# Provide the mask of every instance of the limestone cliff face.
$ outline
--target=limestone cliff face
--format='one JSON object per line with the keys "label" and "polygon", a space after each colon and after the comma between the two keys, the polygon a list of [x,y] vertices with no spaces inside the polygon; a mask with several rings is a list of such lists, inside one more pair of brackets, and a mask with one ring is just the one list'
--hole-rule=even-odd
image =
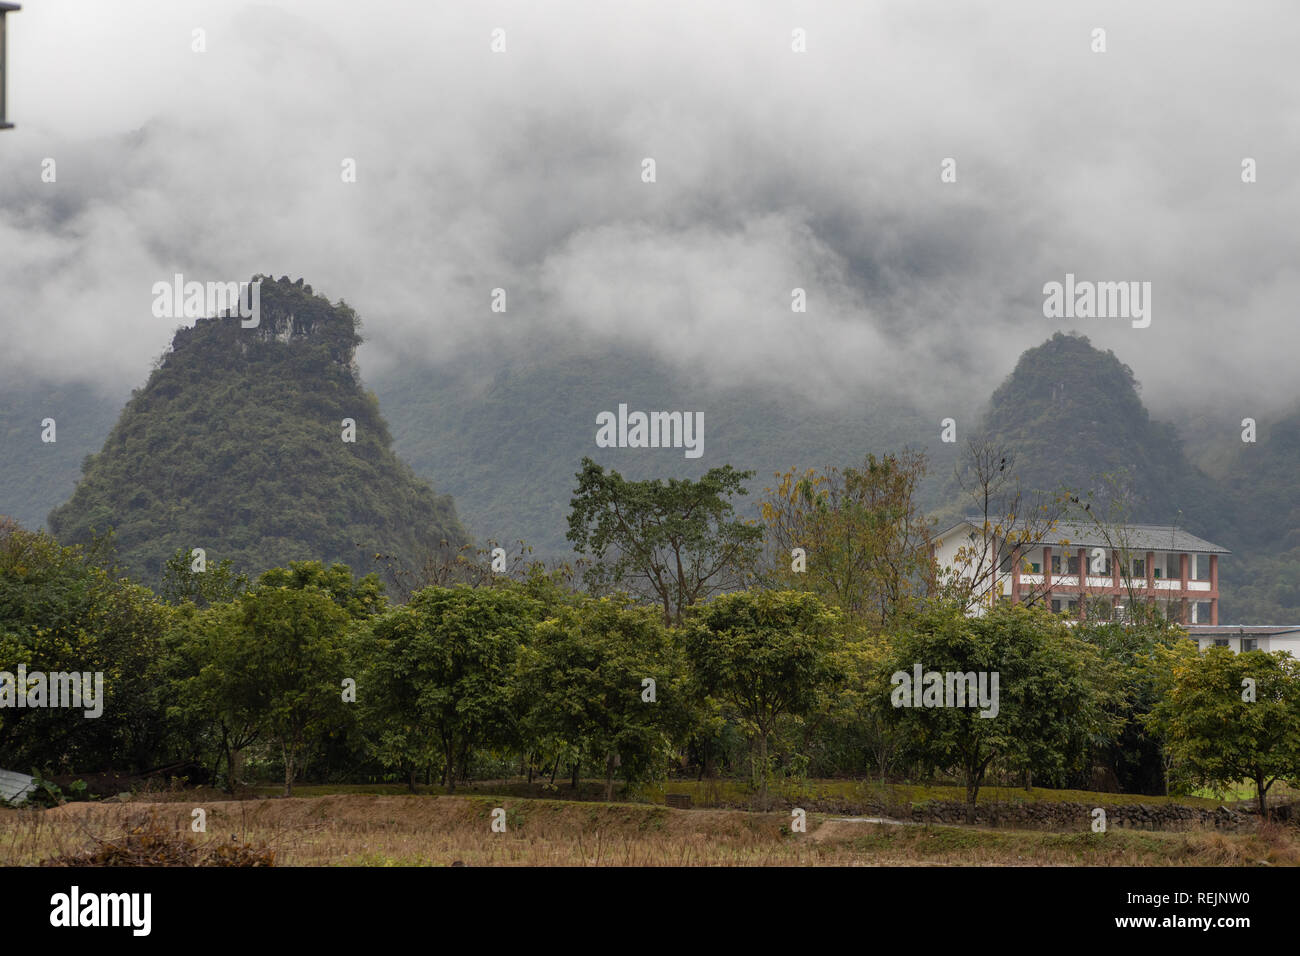
{"label": "limestone cliff face", "polygon": [[361,340],[357,330],[360,320],[345,303],[331,304],[325,297],[314,295],[311,285],[305,285],[301,279],[291,283],[286,276],[274,281],[268,276],[255,275],[249,282],[261,282],[257,326],[246,328],[242,316],[230,314],[201,318],[191,327],[177,330],[170,348],[161,361],[165,367],[179,353],[191,354],[189,350],[231,350],[244,358],[257,353],[258,346],[274,342],[286,345],[309,343],[322,345],[328,350],[330,360],[355,372],[354,353]]}

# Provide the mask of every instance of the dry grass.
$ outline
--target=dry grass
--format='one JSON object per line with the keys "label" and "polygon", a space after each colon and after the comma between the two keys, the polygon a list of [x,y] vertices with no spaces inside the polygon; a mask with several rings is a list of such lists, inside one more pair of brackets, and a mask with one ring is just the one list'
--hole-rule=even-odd
{"label": "dry grass", "polygon": [[[472,796],[403,796],[347,794],[302,798],[196,803],[69,804],[51,811],[0,810],[0,865],[32,865],[49,858],[85,853],[147,812],[164,827],[187,834],[195,805],[207,810],[208,839],[274,849],[276,865],[623,865],[632,866],[713,865],[1300,865],[1300,832],[1294,827],[1263,827],[1251,833],[1114,831],[1100,834],[859,823],[809,813],[807,834],[789,834],[790,814],[721,810],[675,810],[660,806]],[[491,812],[497,805],[506,808],[507,833],[491,833]]]}

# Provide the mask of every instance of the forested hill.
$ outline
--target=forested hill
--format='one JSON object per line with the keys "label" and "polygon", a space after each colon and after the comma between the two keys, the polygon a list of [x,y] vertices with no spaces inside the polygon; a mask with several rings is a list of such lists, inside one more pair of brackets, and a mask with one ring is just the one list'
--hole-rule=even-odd
{"label": "forested hill", "polygon": [[[457,546],[467,540],[449,496],[439,495],[396,456],[376,398],[361,388],[354,360],[360,320],[343,301],[333,304],[301,282],[265,279],[262,284],[260,325],[244,329],[238,316],[205,318],[180,331],[144,387],[135,391],[98,454],[87,457],[73,498],[50,513],[49,528],[64,543],[83,542],[111,528],[123,568],[143,581],[157,583],[164,563],[177,549],[203,548],[209,562],[230,558],[238,570],[253,573],[297,559],[339,560],[364,573],[376,551],[391,554],[414,566],[444,539]],[[344,419],[355,421],[355,441],[344,441]]]}
{"label": "forested hill", "polygon": [[[633,479],[698,477],[709,468],[727,464],[756,473],[737,509],[746,517],[757,517],[756,503],[779,470],[860,464],[867,453],[915,447],[933,456],[924,491],[933,501],[951,467],[953,446],[939,443],[938,410],[922,410],[907,402],[863,391],[829,408],[793,393],[781,382],[718,384],[645,354],[595,347],[584,350],[539,350],[527,360],[394,369],[374,384],[391,418],[399,452],[421,473],[434,475],[452,495],[473,534],[506,542],[523,539],[544,555],[570,552],[565,536],[570,502],[584,455]],[[686,458],[680,449],[625,449],[596,447],[596,415],[624,403],[632,410],[695,410],[704,414],[704,453],[699,459]]]}
{"label": "forested hill", "polygon": [[1190,462],[1174,426],[1152,420],[1141,398],[1132,370],[1111,352],[1095,349],[1086,337],[1058,333],[1046,342],[1023,353],[1009,377],[993,393],[981,430],[998,445],[1014,450],[1016,472],[1025,487],[1050,491],[1063,486],[1103,503],[1118,493],[1129,501],[1128,520],[1137,523],[1175,524],[1212,540],[1233,527],[1229,504],[1217,484]]}
{"label": "forested hill", "polygon": [[1010,377],[993,394],[983,427],[994,441],[1016,450],[1016,467],[1027,487],[1049,489],[1065,486],[1104,501],[1114,483],[1132,494],[1131,521],[1176,525],[1232,550],[1221,562],[1220,621],[1226,624],[1300,624],[1300,499],[1294,489],[1300,470],[1300,411],[1258,425],[1257,442],[1240,442],[1235,416],[1227,416],[1222,428],[1228,439],[1212,451],[1218,457],[1213,477],[1196,466],[1172,426],[1151,420],[1130,370],[1112,353],[1095,350],[1085,337],[1058,334],[1044,344],[1023,353]]}
{"label": "forested hill", "polygon": [[1277,420],[1259,422],[1255,442],[1243,442],[1238,435],[1226,444],[1231,450],[1220,472],[1221,484],[1233,501],[1236,526],[1226,539],[1237,542],[1238,554],[1224,564],[1227,574],[1223,587],[1232,587],[1233,603],[1247,610],[1251,623],[1300,624],[1300,495],[1295,491],[1300,474],[1300,408]]}
{"label": "forested hill", "polygon": [[[1220,448],[1215,478],[1204,474],[1171,425],[1151,419],[1130,369],[1113,352],[1096,350],[1085,337],[1059,334],[1022,354],[975,427],[961,419],[958,445],[938,443],[940,411],[863,395],[835,409],[816,407],[769,385],[718,386],[645,356],[608,349],[536,351],[526,360],[456,361],[434,368],[414,363],[388,370],[374,382],[392,424],[393,444],[373,396],[362,392],[351,363],[357,338],[354,314],[295,283],[266,281],[261,328],[244,331],[237,320],[202,320],[181,334],[145,387],[134,395],[69,503],[51,513],[51,528],[68,542],[112,526],[128,568],[152,581],[162,560],[180,547],[199,547],[252,571],[299,557],[338,559],[363,572],[376,549],[415,561],[441,539],[466,540],[450,501],[416,478],[391,449],[453,496],[478,542],[526,540],[542,555],[568,552],[564,535],[575,471],[586,454],[632,478],[693,476],[725,461],[757,472],[741,508],[748,516],[776,470],[850,464],[910,445],[932,456],[921,498],[926,511],[942,519],[967,509],[950,477],[964,438],[980,429],[1016,452],[1016,468],[1026,486],[1107,495],[1109,481],[1132,492],[1131,521],[1175,524],[1233,550],[1222,564],[1221,620],[1236,623],[1300,623],[1300,506],[1292,490],[1300,467],[1300,413],[1259,424],[1259,443]],[[84,391],[70,385],[0,409],[2,512],[28,514],[50,487],[71,484],[66,472],[93,440],[96,420]],[[678,450],[597,449],[594,442],[596,413],[624,402],[632,409],[705,411],[705,454],[689,460]],[[36,424],[59,411],[59,444],[40,445]],[[357,420],[356,445],[340,441],[342,418]]]}

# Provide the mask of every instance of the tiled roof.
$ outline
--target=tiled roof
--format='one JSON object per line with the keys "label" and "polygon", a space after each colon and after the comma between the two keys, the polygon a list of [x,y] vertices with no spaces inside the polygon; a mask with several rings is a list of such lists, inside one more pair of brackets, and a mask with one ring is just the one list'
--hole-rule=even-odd
{"label": "tiled roof", "polygon": [[[1066,541],[1070,546],[1085,547],[1115,547],[1135,551],[1162,551],[1230,554],[1229,550],[1174,526],[1140,525],[1124,525],[1108,529],[1110,541],[1096,525],[1065,520],[1057,521],[1055,528],[1038,542],[1052,547]],[[984,525],[983,516],[968,516],[962,520],[978,529]]]}

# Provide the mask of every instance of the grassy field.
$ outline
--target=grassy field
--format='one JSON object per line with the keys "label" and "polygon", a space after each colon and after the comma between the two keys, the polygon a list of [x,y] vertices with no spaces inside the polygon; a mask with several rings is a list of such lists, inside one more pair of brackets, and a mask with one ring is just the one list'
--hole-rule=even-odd
{"label": "grassy field", "polygon": [[[200,794],[178,795],[166,802],[76,803],[45,811],[0,809],[0,865],[31,865],[52,857],[81,853],[147,819],[201,842],[235,842],[273,848],[277,865],[557,865],[673,866],[681,865],[1300,865],[1300,830],[1277,825],[1246,833],[1121,831],[1102,834],[854,822],[821,813],[808,813],[807,833],[790,833],[790,813],[716,809],[676,810],[656,805],[474,795],[406,796],[363,792],[288,798],[196,802]],[[190,834],[191,812],[198,805],[207,811],[207,834]],[[491,816],[497,806],[506,811],[506,833],[491,832]]]}

